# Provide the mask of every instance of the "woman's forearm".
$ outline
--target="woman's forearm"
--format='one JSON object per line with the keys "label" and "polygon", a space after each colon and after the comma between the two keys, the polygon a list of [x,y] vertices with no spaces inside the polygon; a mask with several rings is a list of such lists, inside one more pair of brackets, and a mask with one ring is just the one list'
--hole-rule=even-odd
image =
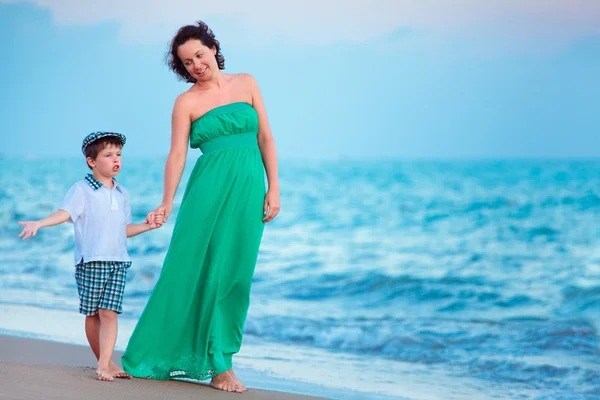
{"label": "woman's forearm", "polygon": [[262,158],[264,164],[268,182],[268,190],[279,190],[278,171],[277,155],[275,143],[274,138],[271,135],[261,138],[258,140]]}
{"label": "woman's forearm", "polygon": [[170,154],[165,165],[164,180],[163,203],[172,204],[175,195],[181,179],[185,165],[185,156]]}

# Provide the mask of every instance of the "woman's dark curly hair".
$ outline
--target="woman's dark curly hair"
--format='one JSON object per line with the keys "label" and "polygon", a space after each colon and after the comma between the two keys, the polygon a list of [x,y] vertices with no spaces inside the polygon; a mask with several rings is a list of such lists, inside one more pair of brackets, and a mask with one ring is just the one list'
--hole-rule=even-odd
{"label": "woman's dark curly hair", "polygon": [[188,25],[181,27],[171,42],[169,51],[167,54],[168,61],[167,62],[171,70],[177,74],[180,80],[184,80],[189,83],[195,83],[196,79],[189,74],[179,57],[177,53],[178,48],[189,40],[194,39],[199,40],[207,47],[216,49],[215,57],[220,70],[225,69],[225,61],[221,51],[219,42],[210,28],[202,21],[197,21],[197,25]]}

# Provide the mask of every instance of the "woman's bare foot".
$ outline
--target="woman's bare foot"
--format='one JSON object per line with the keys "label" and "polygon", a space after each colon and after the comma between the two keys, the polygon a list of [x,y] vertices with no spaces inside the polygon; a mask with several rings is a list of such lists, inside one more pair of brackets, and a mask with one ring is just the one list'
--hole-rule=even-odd
{"label": "woman's bare foot", "polygon": [[243,391],[236,380],[227,372],[222,372],[224,373],[219,374],[212,378],[212,379],[209,385],[216,389],[231,392],[241,393]]}
{"label": "woman's bare foot", "polygon": [[99,365],[96,370],[97,376],[97,380],[110,382],[114,381],[114,378],[110,372],[110,370],[106,368],[101,368]]}
{"label": "woman's bare foot", "polygon": [[115,378],[122,379],[132,379],[131,375],[125,372],[111,361],[110,365],[109,366],[109,371],[111,375]]}
{"label": "woman's bare foot", "polygon": [[246,391],[248,390],[246,386],[243,383],[235,374],[233,370],[233,368],[232,368],[226,372],[237,382],[238,386],[243,390],[241,391]]}

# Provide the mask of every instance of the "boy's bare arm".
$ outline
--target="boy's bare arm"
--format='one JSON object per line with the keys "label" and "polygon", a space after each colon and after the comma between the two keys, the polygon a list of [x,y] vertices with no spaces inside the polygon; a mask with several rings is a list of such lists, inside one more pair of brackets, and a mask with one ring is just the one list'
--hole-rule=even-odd
{"label": "boy's bare arm", "polygon": [[53,226],[58,225],[65,222],[69,220],[70,216],[68,212],[64,210],[57,210],[48,216],[40,220],[36,221],[19,221],[18,223],[24,226],[23,230],[18,236],[25,240],[32,236],[36,236],[38,230],[45,227]]}
{"label": "boy's bare arm", "polygon": [[136,236],[147,231],[151,230],[150,224],[144,223],[139,223],[137,224],[128,224],[126,230],[126,234],[128,238],[135,236]]}
{"label": "boy's bare arm", "polygon": [[148,231],[154,229],[161,227],[163,223],[163,219],[162,216],[158,216],[154,213],[151,213],[152,217],[150,219],[150,223],[128,224],[126,230],[127,238],[132,237]]}

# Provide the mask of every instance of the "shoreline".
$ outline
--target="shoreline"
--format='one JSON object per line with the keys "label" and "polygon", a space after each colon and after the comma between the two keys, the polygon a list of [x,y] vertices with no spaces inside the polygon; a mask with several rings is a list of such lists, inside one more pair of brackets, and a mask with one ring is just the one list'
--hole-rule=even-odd
{"label": "shoreline", "polygon": [[[308,347],[296,347],[281,343],[265,342],[254,336],[249,335],[244,338],[244,344],[235,362],[236,375],[250,388],[331,399],[377,400],[425,400],[417,395],[420,390],[430,393],[430,389],[419,386],[418,391],[408,386],[401,390],[398,382],[387,379],[376,381],[376,374],[366,375],[360,371],[369,369],[371,363],[378,360],[347,359],[339,371],[331,359],[332,355],[325,350]],[[0,361],[35,365],[50,364],[70,367],[85,366],[95,366],[96,361],[87,344],[81,316],[69,310],[16,304],[0,304]],[[125,318],[119,321],[119,331],[113,359],[119,365],[120,356],[127,346],[128,339],[135,325],[135,320]],[[27,345],[19,344],[14,348],[8,344],[17,338],[27,340]],[[398,364],[399,371],[413,370],[414,366]],[[435,398],[428,395],[427,400]]]}
{"label": "shoreline", "polygon": [[[96,380],[94,366],[96,361],[91,351],[85,346],[68,344],[42,340],[0,335],[0,399],[17,399],[80,400],[83,392],[88,400],[104,400],[108,398],[145,399],[214,399],[243,398],[253,400],[273,399],[290,400],[317,400],[326,398],[249,387],[249,391],[241,394],[222,392],[214,389],[206,383],[198,383],[183,381],[160,381],[140,379],[120,380],[113,382],[103,382]],[[119,366],[122,352],[115,350],[114,360]]]}

